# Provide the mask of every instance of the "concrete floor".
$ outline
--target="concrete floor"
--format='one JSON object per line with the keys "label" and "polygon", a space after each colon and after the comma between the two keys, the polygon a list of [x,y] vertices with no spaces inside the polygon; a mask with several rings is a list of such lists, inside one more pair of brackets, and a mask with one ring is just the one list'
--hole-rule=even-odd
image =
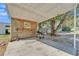
{"label": "concrete floor", "polygon": [[10,42],[6,50],[5,55],[6,56],[71,56],[71,55],[67,53],[55,48],[40,42],[36,40],[33,39],[37,39],[36,38],[32,38],[28,40],[26,39],[27,40],[22,40],[18,41]]}
{"label": "concrete floor", "polygon": [[67,35],[62,35],[50,37],[51,36],[46,36],[45,38],[39,39],[37,40],[48,45],[52,47],[54,47],[61,50],[66,52],[72,55],[76,55],[76,51],[73,46],[73,35],[69,35],[71,34]]}

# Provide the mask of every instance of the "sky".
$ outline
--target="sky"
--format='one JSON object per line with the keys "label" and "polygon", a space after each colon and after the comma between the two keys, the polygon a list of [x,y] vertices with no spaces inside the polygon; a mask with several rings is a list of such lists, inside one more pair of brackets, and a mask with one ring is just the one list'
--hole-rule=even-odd
{"label": "sky", "polygon": [[5,4],[0,3],[0,22],[9,23],[10,23],[10,19],[8,14],[6,8]]}

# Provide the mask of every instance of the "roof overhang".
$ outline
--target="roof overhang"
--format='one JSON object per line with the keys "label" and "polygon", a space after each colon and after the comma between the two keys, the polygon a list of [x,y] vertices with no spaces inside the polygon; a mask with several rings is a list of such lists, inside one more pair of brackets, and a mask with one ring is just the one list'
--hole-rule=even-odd
{"label": "roof overhang", "polygon": [[59,14],[62,14],[73,9],[74,5],[73,3],[24,3],[26,4],[22,3],[19,3],[15,4],[17,3],[9,4],[11,3],[7,4],[7,8],[11,17],[13,17],[23,19],[30,20],[38,22],[38,23],[46,20]]}

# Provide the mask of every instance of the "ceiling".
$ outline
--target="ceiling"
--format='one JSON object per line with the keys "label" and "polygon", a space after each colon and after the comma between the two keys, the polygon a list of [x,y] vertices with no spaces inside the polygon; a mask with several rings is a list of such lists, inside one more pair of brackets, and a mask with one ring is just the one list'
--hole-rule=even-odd
{"label": "ceiling", "polygon": [[69,3],[71,4],[67,3],[24,3],[26,4],[22,3],[16,3],[18,4],[14,3],[11,3],[13,4],[8,3],[7,6],[9,8],[7,8],[11,17],[22,18],[20,19],[30,20],[38,22],[41,22],[46,20],[59,14],[61,14],[73,9],[74,5],[75,4]]}

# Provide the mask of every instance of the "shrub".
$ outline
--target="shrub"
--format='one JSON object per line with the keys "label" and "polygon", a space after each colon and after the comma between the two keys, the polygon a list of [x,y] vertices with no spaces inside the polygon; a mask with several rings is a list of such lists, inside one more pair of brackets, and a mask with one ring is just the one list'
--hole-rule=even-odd
{"label": "shrub", "polygon": [[63,26],[62,31],[66,31],[67,32],[71,31],[71,28],[69,27],[64,27]]}

